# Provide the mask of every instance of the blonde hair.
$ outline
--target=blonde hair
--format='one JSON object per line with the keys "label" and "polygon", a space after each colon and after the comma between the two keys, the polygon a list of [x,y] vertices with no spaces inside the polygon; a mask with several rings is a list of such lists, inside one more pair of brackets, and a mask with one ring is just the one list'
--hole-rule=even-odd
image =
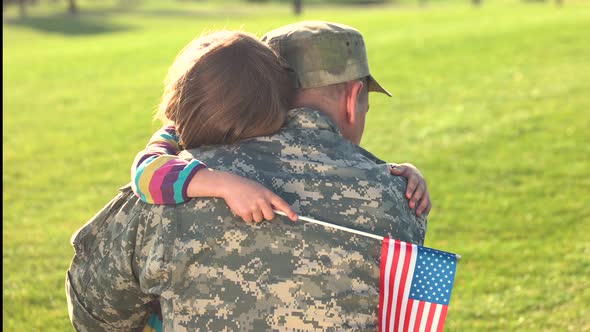
{"label": "blonde hair", "polygon": [[222,30],[195,39],[181,51],[169,69],[165,82],[165,88],[159,108],[155,117],[165,123],[173,122],[176,126],[181,145],[187,149],[202,145],[231,144],[245,138],[271,134],[279,129],[283,124],[293,93],[291,77],[275,52],[252,35],[243,32]]}

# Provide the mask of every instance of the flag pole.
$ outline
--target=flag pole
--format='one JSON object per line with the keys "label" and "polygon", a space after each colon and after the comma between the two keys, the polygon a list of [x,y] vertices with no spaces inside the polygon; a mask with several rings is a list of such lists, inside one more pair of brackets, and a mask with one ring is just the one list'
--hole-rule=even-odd
{"label": "flag pole", "polygon": [[[345,231],[351,233],[356,234],[375,239],[382,241],[384,237],[369,233],[349,228],[318,220],[308,217],[302,216],[298,216],[297,219],[321,225],[327,227],[333,228]],[[273,210],[274,213],[284,216],[287,216],[283,211]],[[458,260],[462,256],[455,254]]]}
{"label": "flag pole", "polygon": [[[345,227],[325,222],[311,218],[302,216],[298,216],[298,220],[301,220],[321,225],[328,227],[333,228],[360,235],[383,241],[381,240],[385,239],[381,236]],[[280,211],[274,210],[272,211],[280,215],[287,216],[286,214]]]}

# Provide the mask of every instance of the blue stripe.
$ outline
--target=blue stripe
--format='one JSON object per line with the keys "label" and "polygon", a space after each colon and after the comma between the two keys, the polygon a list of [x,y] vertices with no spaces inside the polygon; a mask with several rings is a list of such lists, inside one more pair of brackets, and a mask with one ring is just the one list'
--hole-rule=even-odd
{"label": "blue stripe", "polygon": [[156,314],[152,313],[148,320],[148,326],[150,326],[153,330],[157,332],[161,332],[162,330],[162,322]]}
{"label": "blue stripe", "polygon": [[194,168],[201,164],[198,160],[192,160],[179,174],[177,179],[173,186],[174,190],[174,200],[177,204],[185,202],[182,193],[184,185],[188,176]]}
{"label": "blue stripe", "polygon": [[174,137],[168,134],[164,133],[163,133],[159,136],[166,139],[167,140],[172,140],[177,141],[176,137]]}

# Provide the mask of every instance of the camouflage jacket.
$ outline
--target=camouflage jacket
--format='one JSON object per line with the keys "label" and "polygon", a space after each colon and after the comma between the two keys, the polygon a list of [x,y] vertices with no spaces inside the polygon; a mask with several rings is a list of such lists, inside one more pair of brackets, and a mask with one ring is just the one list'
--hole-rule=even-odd
{"label": "camouflage jacket", "polygon": [[[115,331],[141,330],[150,311],[150,302],[159,298],[162,307],[164,331],[375,331],[377,327],[380,244],[377,240],[301,221],[292,222],[282,217],[258,224],[248,224],[233,215],[222,199],[193,199],[181,205],[149,205],[140,201],[128,187],[73,236],[72,241],[76,252],[67,276],[68,303],[73,324],[80,331],[104,330]],[[290,110],[286,126],[274,135],[246,140],[235,146],[205,147],[183,152],[185,157],[197,156],[212,168],[231,171],[261,182],[285,199],[301,215],[352,228],[419,244],[424,240],[426,221],[415,216],[403,195],[406,184],[405,179],[390,175],[385,164],[361,148],[346,141],[332,122],[319,112],[308,109]]]}

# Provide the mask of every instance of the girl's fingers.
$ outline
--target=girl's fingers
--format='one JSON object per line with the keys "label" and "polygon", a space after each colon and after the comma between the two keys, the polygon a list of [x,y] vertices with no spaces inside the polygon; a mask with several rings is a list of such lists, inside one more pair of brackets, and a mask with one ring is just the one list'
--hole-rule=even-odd
{"label": "girl's fingers", "polygon": [[424,197],[420,202],[416,211],[417,216],[421,216],[423,212],[426,212],[426,210],[429,204],[429,201],[427,197]]}
{"label": "girl's fingers", "polygon": [[260,209],[259,210],[258,208],[254,210],[252,214],[253,220],[254,222],[258,223],[264,220],[263,215]]}
{"label": "girl's fingers", "polygon": [[425,184],[423,181],[420,181],[416,189],[413,193],[410,200],[410,207],[413,208],[418,206],[422,199],[426,191]]}
{"label": "girl's fingers", "polygon": [[290,220],[295,221],[297,220],[297,215],[293,209],[281,198],[280,197],[273,194],[273,196],[270,201],[272,205],[276,210],[284,212]]}
{"label": "girl's fingers", "polygon": [[265,220],[272,220],[274,217],[274,213],[270,204],[268,201],[265,201],[259,205],[261,211]]}
{"label": "girl's fingers", "polygon": [[420,180],[419,178],[415,176],[411,176],[408,180],[407,184],[406,193],[406,198],[408,199],[412,198],[417,187],[420,182]]}
{"label": "girl's fingers", "polygon": [[242,213],[237,215],[242,218],[246,223],[252,222],[252,213],[246,212]]}
{"label": "girl's fingers", "polygon": [[398,165],[393,163],[390,163],[389,166],[390,173],[394,175],[400,175],[403,173],[403,169]]}

